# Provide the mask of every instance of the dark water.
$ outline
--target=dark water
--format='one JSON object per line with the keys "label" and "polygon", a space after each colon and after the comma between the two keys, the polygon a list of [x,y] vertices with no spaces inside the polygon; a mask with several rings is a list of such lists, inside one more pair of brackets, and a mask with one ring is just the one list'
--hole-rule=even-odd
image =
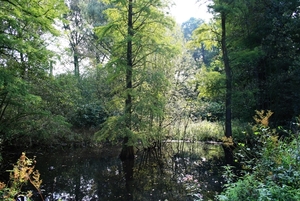
{"label": "dark water", "polygon": [[[46,150],[35,152],[26,151],[29,158],[36,156],[37,163],[36,167],[39,171],[43,180],[42,191],[44,198],[48,201],[57,200],[66,201],[70,200],[83,201],[128,201],[160,201],[214,200],[214,196],[221,190],[222,180],[221,174],[223,162],[223,152],[222,147],[218,145],[199,143],[179,143],[167,143],[161,152],[159,149],[137,150],[136,160],[123,163],[119,160],[118,155],[121,150],[117,147],[87,148],[60,150],[58,151]],[[12,156],[7,155],[10,159],[15,158],[14,163],[20,154],[16,153]],[[41,200],[37,194],[32,199],[36,201]]]}

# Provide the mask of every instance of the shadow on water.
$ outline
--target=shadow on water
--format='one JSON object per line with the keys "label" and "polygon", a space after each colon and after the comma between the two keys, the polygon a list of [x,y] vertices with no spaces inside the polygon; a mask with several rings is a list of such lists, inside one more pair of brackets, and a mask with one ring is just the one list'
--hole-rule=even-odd
{"label": "shadow on water", "polygon": [[[37,163],[36,167],[39,171],[43,180],[42,191],[46,201],[58,200],[65,201],[95,201],[99,200],[112,201],[122,200],[127,201],[151,201],[166,200],[170,201],[174,200],[178,201],[201,200],[214,200],[214,196],[220,192],[222,183],[221,173],[224,155],[221,145],[217,145],[201,143],[187,143],[183,146],[179,143],[171,142],[173,143],[167,143],[164,149],[158,151],[156,148],[138,151],[135,160],[122,161],[117,157],[121,149],[114,147],[104,147],[100,149],[90,148],[86,148],[53,152],[49,151],[34,153],[26,152],[29,157],[36,155]],[[37,194],[33,199],[35,201],[41,200]],[[19,156],[19,152],[13,160],[16,161]]]}

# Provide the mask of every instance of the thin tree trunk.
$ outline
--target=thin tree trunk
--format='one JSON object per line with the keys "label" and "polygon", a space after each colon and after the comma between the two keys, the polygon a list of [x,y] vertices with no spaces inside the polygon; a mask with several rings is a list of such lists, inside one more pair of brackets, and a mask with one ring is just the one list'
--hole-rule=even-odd
{"label": "thin tree trunk", "polygon": [[[232,78],[231,69],[228,56],[226,38],[226,15],[223,10],[223,12],[221,12],[221,22],[222,32],[221,45],[223,56],[223,60],[225,68],[226,80],[226,93],[225,110],[226,108],[225,115],[225,136],[228,138],[232,137],[231,112],[231,105],[232,85]],[[223,148],[225,156],[226,163],[232,165],[234,164],[234,160],[233,153],[234,145],[230,143],[223,145]]]}
{"label": "thin tree trunk", "polygon": [[226,99],[225,106],[226,110],[225,115],[225,135],[226,137],[230,137],[232,136],[231,117],[231,105],[232,85],[232,79],[231,68],[229,62],[228,54],[227,50],[226,37],[226,15],[223,11],[221,14],[222,34],[221,43],[223,56],[223,60],[225,68],[226,78]]}
{"label": "thin tree trunk", "polygon": [[49,76],[52,77],[53,77],[53,61],[50,61],[50,69]]}
{"label": "thin tree trunk", "polygon": [[[132,4],[133,0],[129,0],[128,7],[128,27],[127,50],[127,54],[126,81],[126,90],[127,94],[125,102],[125,125],[127,130],[131,132],[131,125],[132,105],[132,97],[131,93],[132,87],[132,72],[133,68],[132,47],[132,38],[134,34],[133,29],[133,22],[132,18],[133,14]],[[126,136],[123,141],[123,147],[120,156],[121,160],[132,159],[134,158],[134,152],[132,144],[128,146],[129,137],[127,136]]]}
{"label": "thin tree trunk", "polygon": [[80,76],[79,69],[79,59],[77,51],[75,49],[74,54],[74,74],[77,78],[78,77]]}

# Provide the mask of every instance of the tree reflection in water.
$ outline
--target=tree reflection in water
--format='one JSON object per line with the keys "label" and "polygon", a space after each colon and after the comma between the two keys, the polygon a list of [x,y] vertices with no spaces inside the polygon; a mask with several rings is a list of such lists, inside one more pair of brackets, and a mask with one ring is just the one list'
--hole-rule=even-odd
{"label": "tree reflection in water", "polygon": [[134,166],[134,159],[127,159],[123,161],[122,162],[123,168],[125,180],[126,185],[125,183],[127,193],[127,197],[126,195],[128,201],[133,201],[133,190],[134,186],[133,184]]}
{"label": "tree reflection in water", "polygon": [[[216,193],[220,192],[222,182],[221,175],[221,171],[223,163],[223,151],[221,145],[211,145],[196,143],[185,144],[184,148],[178,151],[176,143],[169,143],[167,147],[158,154],[153,150],[144,150],[137,153],[135,160],[121,162],[118,156],[120,150],[115,147],[107,147],[100,149],[85,148],[55,152],[35,153],[37,156],[37,168],[41,173],[43,181],[43,193],[47,201],[56,200],[96,201],[101,200],[111,201],[124,200],[136,201],[167,200],[185,201],[192,200],[206,200],[213,199]],[[40,200],[38,196],[34,197],[35,201]]]}

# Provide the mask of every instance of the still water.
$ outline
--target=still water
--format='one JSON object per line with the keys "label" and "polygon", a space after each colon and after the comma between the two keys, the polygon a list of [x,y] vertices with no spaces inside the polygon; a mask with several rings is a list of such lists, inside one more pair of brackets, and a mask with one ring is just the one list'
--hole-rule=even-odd
{"label": "still water", "polygon": [[[36,152],[27,151],[26,155],[31,159],[35,154],[37,162],[36,168],[41,173],[41,177],[43,181],[42,188],[44,200],[49,201],[130,201],[178,201],[201,200],[214,200],[214,196],[221,191],[222,181],[223,151],[221,145],[201,143],[195,143],[173,142],[171,143],[166,143],[163,150],[156,149],[142,150],[137,150],[136,159],[127,163],[122,163],[119,159],[120,148],[113,146],[106,146],[99,148],[88,148],[66,149],[54,151],[52,150],[47,150]],[[34,201],[40,201],[41,199],[37,194],[33,198]],[[16,153],[15,162],[21,153]]]}

